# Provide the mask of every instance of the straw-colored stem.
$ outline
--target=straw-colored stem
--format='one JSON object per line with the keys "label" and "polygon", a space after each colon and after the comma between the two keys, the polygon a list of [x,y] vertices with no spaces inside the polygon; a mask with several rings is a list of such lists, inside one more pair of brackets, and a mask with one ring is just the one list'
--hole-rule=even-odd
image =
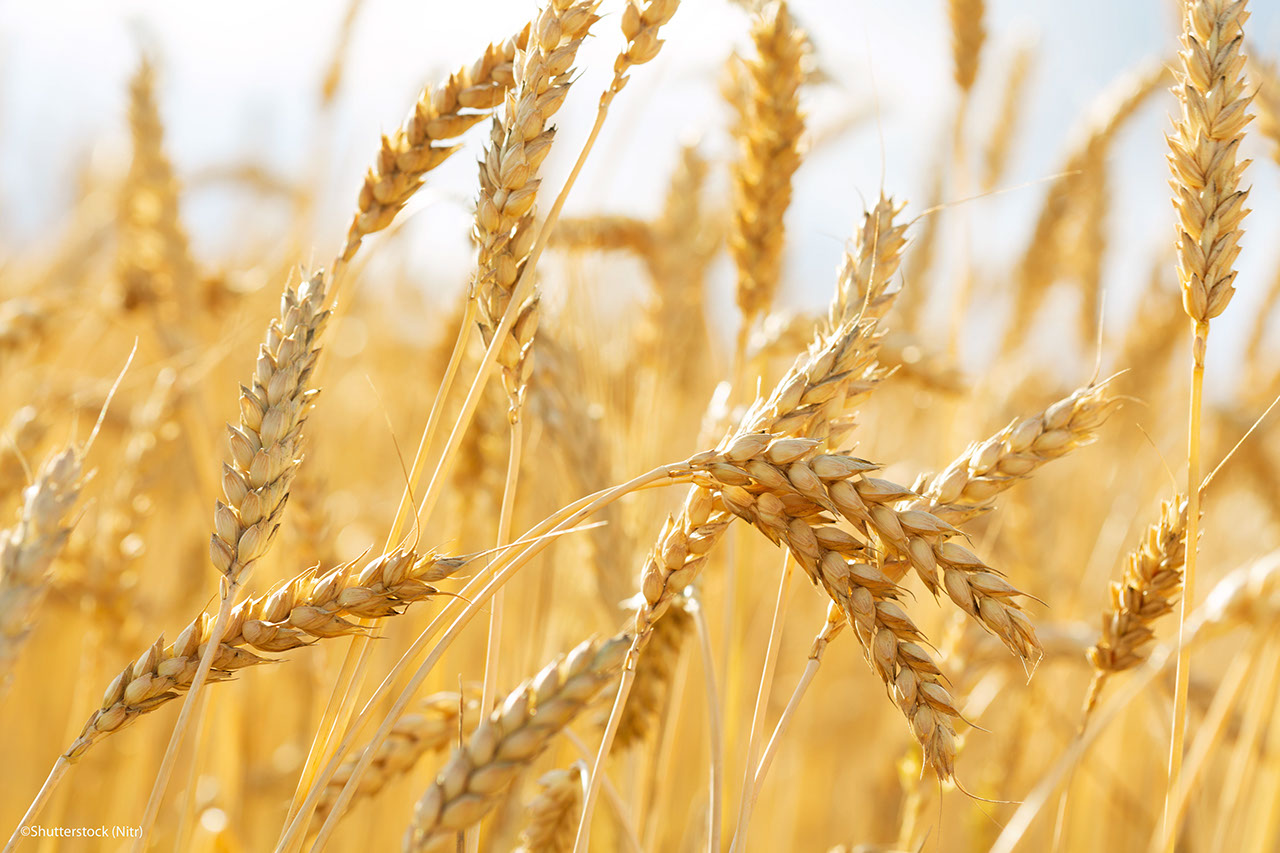
{"label": "straw-colored stem", "polygon": [[1189,418],[1187,492],[1189,496],[1187,525],[1186,554],[1182,596],[1179,609],[1178,650],[1168,779],[1162,824],[1168,839],[1165,850],[1172,853],[1175,840],[1174,834],[1168,832],[1176,789],[1181,772],[1186,725],[1187,698],[1190,673],[1190,650],[1185,641],[1185,624],[1190,602],[1194,601],[1195,577],[1197,564],[1200,511],[1200,441],[1205,352],[1209,327],[1207,321],[1193,321],[1192,364]]}
{"label": "straw-colored stem", "polygon": [[722,800],[724,769],[724,752],[722,710],[715,681],[715,667],[710,635],[704,612],[696,598],[691,598],[687,607],[696,627],[701,649],[704,681],[707,693],[709,744],[711,755],[709,781],[709,800],[711,805],[708,817],[708,853],[717,853],[721,848],[720,844],[722,817]]}
{"label": "straw-colored stem", "polygon": [[3,853],[12,853],[16,848],[21,838],[27,837],[22,833],[22,828],[32,825],[57,788],[70,766],[68,759],[64,756],[59,756],[37,795],[24,814],[4,848]]}
{"label": "straw-colored stem", "polygon": [[[487,715],[492,709],[495,697],[498,669],[501,657],[501,641],[504,613],[504,590],[499,589],[494,597],[489,622],[481,707],[481,715]],[[515,495],[522,454],[523,421],[518,416],[511,422],[509,459],[499,519],[496,547],[503,548],[510,538]]]}
{"label": "straw-colored stem", "polygon": [[[363,634],[356,634],[348,645],[348,649],[298,780],[285,823],[289,824],[296,816],[306,793],[313,784],[315,772],[332,744],[336,732],[346,725],[354,708],[352,697],[359,692],[351,688],[356,679],[362,677],[367,665],[370,637]],[[446,401],[455,381],[474,327],[476,301],[468,299],[447,367],[440,383],[416,450],[409,477],[409,486],[402,493],[393,524],[383,548],[388,550],[403,534],[408,518],[406,511],[412,505],[412,499],[425,468],[427,451],[433,444]],[[336,268],[333,277],[333,288],[337,288],[339,277]],[[425,520],[423,516],[417,515],[418,524]]]}
{"label": "straw-colored stem", "polygon": [[222,597],[218,613],[210,631],[207,644],[194,678],[185,698],[152,787],[143,818],[140,824],[140,832],[133,846],[134,853],[144,853],[150,832],[153,827],[188,725],[200,694],[209,674],[214,659],[218,652],[240,585],[239,577],[228,577],[222,585]]}
{"label": "straw-colored stem", "polygon": [[[820,653],[809,658],[798,682],[772,733],[758,764],[754,769],[750,797],[753,803],[759,797],[769,770],[775,758],[783,736],[794,718],[797,709],[809,686],[817,674],[822,659]],[[741,829],[742,833],[742,844],[746,844],[747,828],[745,824]]]}
{"label": "straw-colored stem", "polygon": [[635,651],[634,646],[628,653],[628,663],[624,667],[619,686],[605,729],[600,746],[593,761],[589,783],[583,803],[583,808],[573,848],[572,853],[584,853],[588,850],[590,821],[601,786],[601,776],[604,772],[603,763],[609,753],[632,685],[635,679],[634,657]]}
{"label": "straw-colored stem", "polygon": [[[601,779],[601,789],[605,799],[613,813],[629,853],[644,853],[644,848],[631,822],[627,806],[620,793],[612,781],[606,777]],[[565,729],[561,734],[578,752],[584,760],[593,758],[594,754],[583,740],[570,729]]]}
{"label": "straw-colored stem", "polygon": [[1169,816],[1162,831],[1153,835],[1149,853],[1158,853],[1162,850],[1171,848],[1175,841],[1191,795],[1216,743],[1220,740],[1243,687],[1250,682],[1257,683],[1257,674],[1268,673],[1273,680],[1277,658],[1274,647],[1263,661],[1259,662],[1261,648],[1267,639],[1274,638],[1274,633],[1267,637],[1259,637],[1248,651],[1235,657],[1221,682],[1188,754],[1185,773],[1179,778]]}
{"label": "straw-colored stem", "polygon": [[760,733],[765,717],[767,701],[775,672],[790,584],[793,572],[793,565],[790,554],[786,552],[784,559],[760,683],[757,692],[748,739],[748,747],[737,823],[729,852],[736,853],[744,842],[754,803],[753,789],[754,783],[753,774],[759,759]]}

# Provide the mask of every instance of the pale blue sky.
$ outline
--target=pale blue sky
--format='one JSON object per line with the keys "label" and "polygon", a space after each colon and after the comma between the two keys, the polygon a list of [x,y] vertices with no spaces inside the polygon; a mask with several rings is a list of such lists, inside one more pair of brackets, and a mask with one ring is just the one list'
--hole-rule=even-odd
{"label": "pale blue sky", "polygon": [[[305,3],[235,0],[217,3],[44,1],[4,5],[0,18],[0,233],[10,248],[55,221],[70,199],[77,166],[90,154],[106,162],[127,152],[126,83],[141,44],[155,46],[162,66],[161,99],[171,153],[182,174],[251,157],[295,178],[310,174],[319,136],[332,154],[316,236],[316,258],[328,256],[345,227],[346,211],[380,133],[397,125],[420,85],[475,55],[484,42],[514,30],[534,6],[530,0],[475,2],[367,0],[355,31],[347,80],[331,127],[318,125],[315,94],[346,0],[315,0]],[[885,187],[923,207],[929,163],[954,104],[944,0],[794,0],[793,11],[814,35],[822,64],[838,81],[810,94],[813,125],[873,101],[880,104],[882,135],[870,124],[816,153],[799,173],[789,228],[787,299],[800,306],[825,303],[839,254],[866,197],[877,193],[883,163]],[[992,111],[1002,69],[1017,38],[1036,38],[1039,48],[1027,122],[1005,185],[1041,180],[1059,167],[1068,135],[1094,97],[1118,74],[1145,59],[1172,56],[1176,46],[1173,0],[996,0],[988,4],[988,41],[974,110],[975,128]],[[572,211],[656,209],[680,139],[701,137],[709,154],[724,154],[725,114],[716,89],[723,58],[746,38],[744,16],[724,0],[687,0],[667,31],[668,44],[658,61],[636,71],[570,204]],[[1153,251],[1172,239],[1163,136],[1168,127],[1168,100],[1145,110],[1129,127],[1116,151],[1116,199],[1111,221],[1115,242],[1108,268],[1110,321],[1124,323]],[[1241,293],[1220,325],[1226,338],[1241,327],[1280,254],[1274,235],[1280,233],[1277,171],[1256,139],[1248,145],[1253,210],[1241,260]],[[433,281],[462,275],[467,257],[466,201],[474,191],[474,168],[463,161],[441,173],[411,227],[421,230],[412,257],[430,260]],[[1021,251],[1043,189],[1031,186],[974,207],[973,253],[990,266]],[[580,142],[618,46],[615,0],[606,0],[596,36],[579,57],[584,76],[558,119],[568,137]],[[202,253],[216,257],[246,239],[228,227],[241,201],[205,192],[188,197],[184,211]],[[1249,36],[1261,53],[1280,56],[1280,1],[1253,0]],[[563,174],[566,148],[548,164],[550,181]],[[728,282],[719,282],[715,303],[729,310]],[[252,239],[270,239],[257,227]]]}

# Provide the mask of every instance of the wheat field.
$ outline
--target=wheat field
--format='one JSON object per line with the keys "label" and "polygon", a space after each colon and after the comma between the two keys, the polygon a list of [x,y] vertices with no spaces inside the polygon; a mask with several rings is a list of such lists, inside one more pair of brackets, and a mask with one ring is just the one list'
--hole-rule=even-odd
{"label": "wheat field", "polygon": [[[1038,70],[1057,34],[1027,40],[983,0],[938,1],[937,99],[896,100],[891,46],[857,66],[822,39],[840,4],[746,0],[726,6],[736,32],[682,29],[691,0],[535,0],[509,21],[474,7],[491,40],[452,39],[462,60],[400,105],[403,121],[383,128],[345,125],[368,79],[352,46],[376,0],[348,0],[309,84],[309,133],[291,171],[229,152],[218,168],[184,171],[165,112],[166,45],[140,36],[108,157],[90,138],[40,238],[0,242],[0,811],[8,850],[805,851],[1280,851],[1280,414],[1280,263],[1261,229],[1279,222],[1280,52],[1241,0],[1163,2],[1151,30],[1171,37],[1074,110]],[[855,184],[833,164],[851,146],[879,157],[880,183]],[[716,103],[658,120],[666,94],[697,83]],[[884,128],[903,116],[934,131],[910,152],[885,143]],[[700,77],[664,63],[685,37],[700,39]],[[1030,124],[1047,111],[1074,129],[1050,152]],[[852,222],[810,208],[817,188],[857,207]],[[360,179],[337,168],[345,138],[363,139]],[[841,246],[835,267],[812,275],[814,241]],[[191,217],[193,200],[212,192],[241,200]],[[904,160],[925,163],[909,188],[893,186]],[[1134,221],[1160,229],[1152,246],[1132,239]],[[1027,176],[1027,147],[1055,165]]]}

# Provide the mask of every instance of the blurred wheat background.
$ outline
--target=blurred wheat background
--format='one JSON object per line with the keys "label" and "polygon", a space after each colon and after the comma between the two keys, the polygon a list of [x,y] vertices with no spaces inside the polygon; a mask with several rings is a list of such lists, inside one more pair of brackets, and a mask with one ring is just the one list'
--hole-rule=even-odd
{"label": "blurred wheat background", "polygon": [[[1280,393],[1280,204],[1280,6],[1256,2],[912,3],[505,0],[484,4],[334,0],[313,4],[28,4],[4,9],[0,44],[0,822],[26,849],[333,850],[1280,850],[1280,445],[1268,407]],[[22,838],[19,827],[143,826],[133,841]]]}

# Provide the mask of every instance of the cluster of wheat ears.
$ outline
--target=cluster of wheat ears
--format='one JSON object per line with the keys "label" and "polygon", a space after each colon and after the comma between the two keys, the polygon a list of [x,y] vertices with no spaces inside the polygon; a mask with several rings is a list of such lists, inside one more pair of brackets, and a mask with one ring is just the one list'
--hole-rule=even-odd
{"label": "cluster of wheat ears", "polygon": [[[802,21],[784,2],[743,4],[751,34],[724,74],[735,155],[723,164],[692,143],[680,150],[659,215],[561,213],[611,109],[625,110],[627,82],[659,57],[679,0],[530,0],[532,18],[421,95],[373,155],[344,241],[322,269],[307,231],[315,193],[250,166],[211,176],[292,209],[299,233],[253,259],[197,259],[180,215],[181,185],[166,149],[153,63],[142,60],[128,90],[132,159],[115,177],[86,176],[64,235],[5,260],[0,285],[0,762],[0,813],[12,848],[91,843],[28,837],[33,828],[129,825],[133,850],[851,850],[1280,850],[1280,452],[1265,413],[1280,391],[1273,318],[1280,282],[1241,281],[1255,310],[1234,387],[1205,387],[1211,326],[1231,305],[1249,192],[1242,143],[1280,159],[1280,76],[1249,38],[1246,0],[1185,0],[1180,42],[1099,97],[1055,173],[1020,191],[1044,198],[1029,241],[1008,270],[934,259],[973,232],[963,199],[1005,186],[1035,49],[991,67],[983,0],[951,0],[955,120],[924,205],[872,191],[818,315],[780,306],[793,180],[820,139],[802,106],[824,75]],[[1131,117],[1162,100],[1173,122],[1149,156],[1167,156],[1175,215],[1135,317],[1103,322],[1109,246],[1111,148]],[[467,168],[454,151],[486,132],[472,214],[473,273],[443,312],[414,269],[365,266],[366,256],[402,238],[403,211],[436,170]],[[563,103],[586,99],[577,53],[589,36],[620,45],[592,127],[563,140],[554,122]],[[648,289],[632,311],[603,320],[598,296],[628,263]],[[1076,347],[1098,366],[1062,386],[1048,340]],[[321,95],[326,109],[342,86],[345,43],[362,5],[354,0]],[[737,312],[708,307],[714,263],[733,268]],[[973,333],[999,340],[993,360],[976,371],[956,355]],[[572,169],[558,187],[539,178],[544,159],[559,150]],[[975,123],[971,97],[987,84],[999,113]],[[1038,338],[1049,303],[1078,305]]]}

